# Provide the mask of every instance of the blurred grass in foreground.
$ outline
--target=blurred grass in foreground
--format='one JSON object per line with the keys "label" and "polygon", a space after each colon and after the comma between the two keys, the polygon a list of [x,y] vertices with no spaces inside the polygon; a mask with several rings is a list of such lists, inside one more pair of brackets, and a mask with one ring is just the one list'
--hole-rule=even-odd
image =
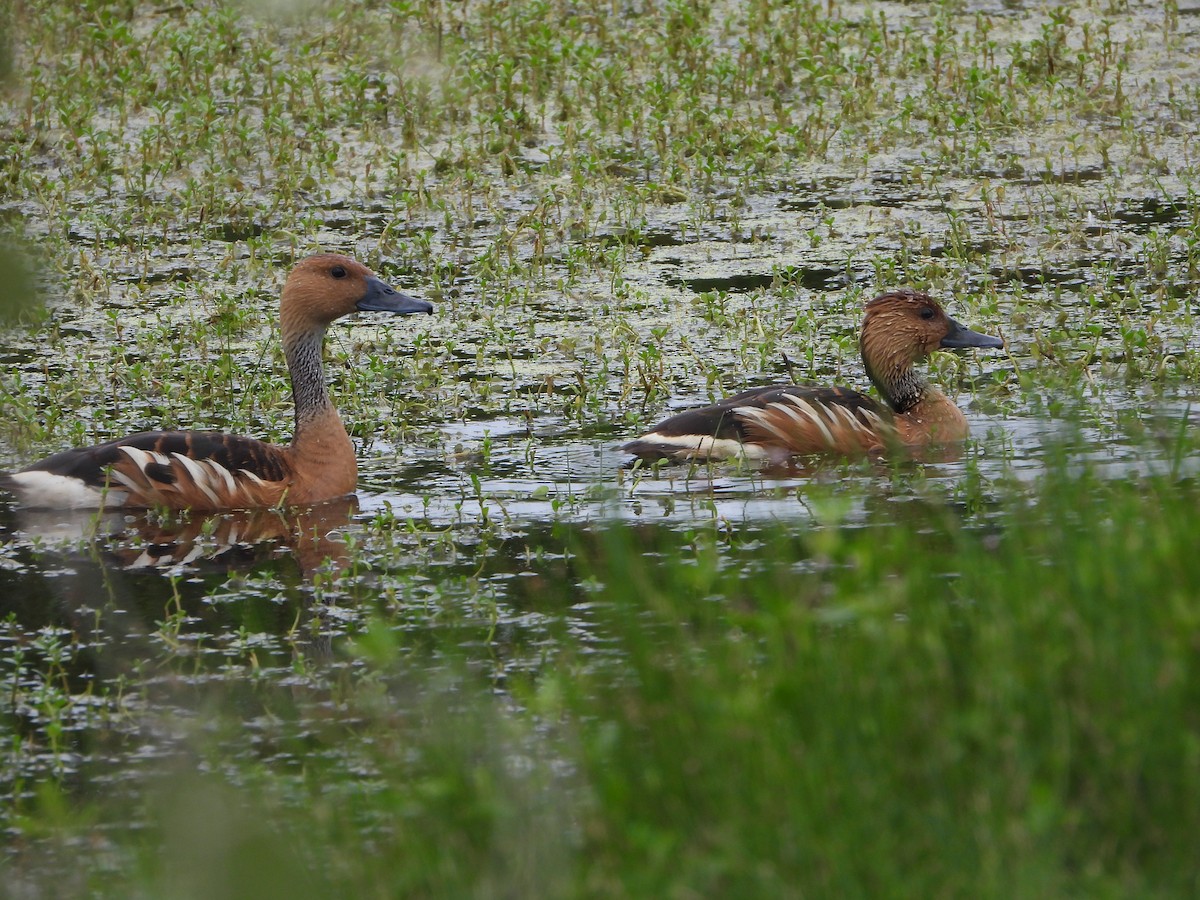
{"label": "blurred grass in foreground", "polygon": [[[353,727],[306,732],[242,760],[208,747],[237,736],[244,711],[228,700],[207,710],[194,761],[166,772],[149,790],[148,828],[126,830],[122,793],[69,801],[49,788],[24,822],[29,850],[9,859],[9,884],[43,888],[46,854],[74,853],[72,875],[55,874],[57,888],[148,896],[739,896],[1194,896],[1200,886],[1194,836],[1200,832],[1200,503],[1195,482],[1161,477],[1103,482],[1062,468],[1035,487],[1015,487],[983,523],[940,501],[921,506],[904,527],[825,528],[783,535],[746,565],[733,562],[738,534],[617,528],[569,532],[577,569],[551,588],[589,597],[611,642],[601,654],[566,637],[539,675],[491,692],[479,675],[430,685],[422,655],[399,652],[385,622],[354,647],[366,672],[330,701]],[[270,683],[275,717],[308,700]],[[426,650],[438,659],[465,652],[449,644]],[[581,592],[580,579],[605,586]]]}
{"label": "blurred grass in foreground", "polygon": [[[720,567],[717,552],[704,550],[691,566],[646,567],[633,547],[613,547],[632,574],[610,593],[630,668],[624,677],[586,680],[577,691],[578,714],[587,723],[586,768],[601,809],[589,868],[646,895],[684,885],[707,896],[750,887],[759,895],[889,896],[1194,896],[1199,886],[1195,839],[1200,822],[1200,554],[1197,486],[1162,480],[1108,483],[1058,474],[1039,487],[1040,497],[1011,497],[1001,528],[966,530],[949,509],[930,508],[924,529],[876,528],[781,540],[768,570],[748,578]],[[806,557],[814,571],[796,573],[789,560]]]}
{"label": "blurred grass in foreground", "polygon": [[28,317],[42,314],[44,307],[33,275],[34,265],[32,254],[29,250],[12,239],[0,239],[0,272],[5,273],[0,280],[0,325],[8,325]]}

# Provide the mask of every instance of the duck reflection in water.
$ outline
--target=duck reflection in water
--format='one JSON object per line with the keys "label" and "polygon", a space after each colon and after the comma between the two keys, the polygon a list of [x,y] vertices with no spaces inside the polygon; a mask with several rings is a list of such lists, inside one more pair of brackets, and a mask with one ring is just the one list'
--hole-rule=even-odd
{"label": "duck reflection in water", "polygon": [[347,545],[340,535],[358,509],[357,498],[351,495],[308,507],[247,509],[215,513],[152,511],[136,513],[24,509],[15,510],[18,535],[53,543],[76,542],[104,538],[103,555],[120,569],[185,567],[194,571],[248,571],[283,549],[290,551],[306,579],[323,567],[338,573],[348,565]]}

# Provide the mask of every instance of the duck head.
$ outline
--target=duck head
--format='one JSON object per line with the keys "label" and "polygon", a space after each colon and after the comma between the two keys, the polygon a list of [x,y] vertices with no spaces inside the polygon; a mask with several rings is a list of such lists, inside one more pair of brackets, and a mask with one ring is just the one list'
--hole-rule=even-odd
{"label": "duck head", "polygon": [[927,357],[934,350],[940,348],[1002,348],[1002,339],[970,330],[949,316],[938,302],[926,293],[908,289],[885,292],[868,302],[860,339],[862,355],[870,368],[870,360],[890,367],[911,365]]}
{"label": "duck head", "polygon": [[901,289],[883,293],[866,304],[866,314],[860,336],[860,348],[868,376],[894,408],[902,411],[918,401],[925,385],[913,374],[912,367],[938,348],[1003,348],[1002,339],[970,330],[946,314],[941,305],[926,293],[909,289]]}
{"label": "duck head", "polygon": [[291,271],[284,286],[281,301],[281,323],[284,331],[307,331],[314,327],[323,328],[338,318],[359,311],[387,312],[393,314],[432,313],[432,304],[400,292],[380,279],[368,268],[355,260],[339,254],[319,254],[302,259]]}

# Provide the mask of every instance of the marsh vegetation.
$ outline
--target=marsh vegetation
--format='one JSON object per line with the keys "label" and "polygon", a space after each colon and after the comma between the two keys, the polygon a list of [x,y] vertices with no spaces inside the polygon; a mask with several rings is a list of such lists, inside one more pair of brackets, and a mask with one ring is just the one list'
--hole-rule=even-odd
{"label": "marsh vegetation", "polygon": [[[23,0],[0,10],[1,468],[146,428],[209,427],[286,440],[293,420],[275,317],[279,285],[294,259],[320,249],[349,252],[437,309],[419,322],[358,321],[333,328],[326,352],[333,390],[360,450],[358,503],[293,514],[85,516],[0,508],[0,818],[4,893],[121,896],[694,896],[1195,896],[1200,764],[1197,440],[1192,404],[1200,363],[1196,324],[1200,231],[1195,138],[1200,109],[1200,14],[1178,2],[567,2],[59,3]],[[619,445],[667,413],[781,379],[866,387],[855,344],[863,301],[886,287],[929,289],[967,326],[1005,337],[1005,354],[935,354],[929,373],[965,409],[973,434],[960,453],[920,460],[807,462],[784,471],[734,465],[626,469]]]}

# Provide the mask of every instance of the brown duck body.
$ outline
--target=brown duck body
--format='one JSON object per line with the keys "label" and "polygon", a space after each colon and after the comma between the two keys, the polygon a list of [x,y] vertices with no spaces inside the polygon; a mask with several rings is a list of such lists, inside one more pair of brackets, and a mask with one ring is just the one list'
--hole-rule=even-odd
{"label": "brown duck body", "polygon": [[225,433],[202,431],[144,432],[90,447],[62,451],[16,473],[0,476],[0,485],[16,494],[24,505],[38,507],[162,507],[208,511],[290,505],[309,505],[353,493],[358,477],[354,448],[327,391],[321,357],[325,330],[335,319],[359,310],[402,314],[433,311],[429,303],[401,294],[375,277],[364,265],[341,255],[322,254],[302,260],[289,275],[281,299],[281,329],[296,405],[296,427],[291,445],[279,445]]}
{"label": "brown duck body", "polygon": [[920,379],[913,366],[938,347],[1002,348],[1000,339],[970,331],[951,319],[936,301],[922,292],[902,290],[886,292],[868,303],[859,345],[868,375],[879,391],[885,403],[845,387],[824,388],[794,385],[778,385],[751,389],[713,405],[683,412],[664,421],[623,449],[649,460],[723,459],[738,456],[772,459],[823,453],[850,455],[879,452],[898,446],[914,447],[962,440],[969,433],[965,416],[944,393]]}

